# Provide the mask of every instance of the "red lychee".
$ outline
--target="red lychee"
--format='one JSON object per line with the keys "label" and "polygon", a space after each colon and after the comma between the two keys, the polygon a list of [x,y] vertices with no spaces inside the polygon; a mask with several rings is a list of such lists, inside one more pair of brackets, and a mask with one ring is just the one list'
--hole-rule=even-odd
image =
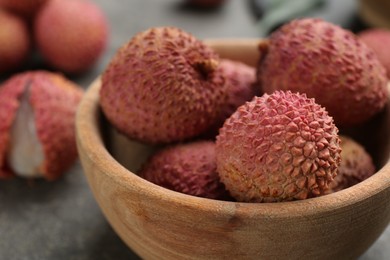
{"label": "red lychee", "polygon": [[222,182],[233,197],[239,201],[250,202],[274,202],[308,198],[322,195],[336,175],[340,160],[340,141],[337,128],[325,109],[303,94],[275,91],[272,95],[265,94],[261,97],[257,97],[241,106],[231,117],[226,120],[217,137],[216,146],[217,169]]}
{"label": "red lychee", "polygon": [[140,176],[156,184],[169,189],[190,195],[214,199],[225,199],[230,198],[223,184],[219,181],[219,177],[216,171],[215,144],[210,141],[200,141],[190,143],[171,146],[162,150],[151,157],[140,172]]}
{"label": "red lychee", "polygon": [[22,19],[4,10],[0,9],[0,74],[6,72],[10,71],[17,68],[21,65],[28,55],[30,47],[30,42],[28,30],[26,25]]}
{"label": "red lychee", "polygon": [[240,62],[227,59],[221,59],[218,68],[222,73],[225,78],[227,87],[227,100],[222,108],[220,113],[215,122],[212,126],[204,135],[206,137],[215,137],[218,133],[219,128],[223,125],[224,121],[233,114],[238,107],[246,102],[251,100],[255,95],[259,94],[258,88],[255,84],[256,80],[256,72],[255,68]]}
{"label": "red lychee", "polygon": [[367,46],[373,50],[377,56],[379,60],[384,66],[387,72],[388,79],[390,79],[390,54],[389,50],[390,42],[390,30],[375,28],[377,29],[370,29],[363,31],[358,34],[359,39],[364,42]]}
{"label": "red lychee", "polygon": [[273,33],[269,39],[269,44],[263,43],[259,46],[263,54],[258,67],[258,78],[264,92],[271,93],[276,90],[290,90],[294,92],[304,93],[311,98],[315,98],[316,102],[324,106],[339,126],[349,126],[359,124],[364,122],[383,109],[388,100],[387,81],[385,69],[372,51],[351,32],[321,19],[307,18],[291,21]]}
{"label": "red lychee", "polygon": [[62,175],[77,158],[74,123],[76,109],[83,93],[82,89],[61,75],[43,71],[35,71],[16,74],[0,86],[0,177],[7,177],[15,175],[27,177],[43,177],[49,180],[55,179]]}
{"label": "red lychee", "polygon": [[366,179],[371,176],[375,173],[375,167],[372,158],[365,148],[354,140],[346,136],[340,136],[341,142],[341,162],[338,173],[334,180],[330,185],[330,189],[327,193],[335,192],[352,186]]}
{"label": "red lychee", "polygon": [[102,75],[102,84],[100,92],[100,103],[107,119],[121,132],[130,138],[149,143],[166,143],[187,140],[201,134],[212,125],[226,101],[226,86],[224,77],[218,69],[219,58],[215,51],[190,34],[174,27],[159,27],[146,30],[137,34],[118,51]]}
{"label": "red lychee", "polygon": [[92,2],[87,0],[50,0],[38,13],[34,22],[34,28],[35,38],[38,48],[47,62],[60,71],[67,73],[80,73],[90,68],[100,57],[106,46],[108,38],[108,23],[104,14],[98,6]]}

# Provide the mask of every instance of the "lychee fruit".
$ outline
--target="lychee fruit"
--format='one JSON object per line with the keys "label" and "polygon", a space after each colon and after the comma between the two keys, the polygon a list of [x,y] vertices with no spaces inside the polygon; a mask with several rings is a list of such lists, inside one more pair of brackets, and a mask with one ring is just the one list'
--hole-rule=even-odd
{"label": "lychee fruit", "polygon": [[86,71],[94,65],[103,52],[106,46],[108,38],[108,24],[105,15],[97,5],[88,0],[51,0],[39,10],[34,21],[34,33],[37,46],[45,60],[56,69],[66,73],[75,74]]}
{"label": "lychee fruit", "polygon": [[0,0],[0,7],[2,7],[10,11],[27,19],[32,19],[36,13],[48,0]]}
{"label": "lychee fruit", "polygon": [[220,69],[225,78],[227,87],[227,101],[224,105],[218,117],[213,125],[210,129],[205,135],[206,136],[214,137],[218,134],[218,130],[223,124],[226,119],[232,115],[239,106],[252,99],[254,96],[259,94],[258,88],[255,84],[256,80],[256,69],[241,62],[227,59],[221,59],[218,69],[219,71]]}
{"label": "lychee fruit", "polygon": [[28,178],[41,177],[51,180],[58,178],[70,167],[77,157],[77,153],[75,141],[74,119],[77,106],[84,91],[79,87],[59,74],[41,71],[18,73],[4,82],[0,88],[0,177],[4,178],[16,175]]}
{"label": "lychee fruit", "polygon": [[340,160],[340,141],[337,128],[325,109],[303,94],[279,91],[275,91],[273,94],[257,97],[241,106],[237,110],[231,117],[226,120],[217,137],[216,144],[217,171],[226,188],[236,200],[246,202],[275,202],[309,198],[322,195],[336,175]]}
{"label": "lychee fruit", "polygon": [[140,176],[153,183],[171,190],[194,196],[203,197],[213,199],[228,199],[229,195],[224,186],[219,180],[218,174],[216,170],[215,143],[211,141],[198,141],[190,143],[182,144],[166,147],[152,156],[144,165],[140,172]]}
{"label": "lychee fruit", "polygon": [[291,21],[272,34],[268,42],[262,42],[259,47],[262,54],[258,67],[258,79],[264,92],[271,93],[276,90],[290,90],[294,92],[306,93],[308,97],[315,98],[316,102],[324,106],[339,126],[349,126],[359,124],[364,122],[383,109],[387,101],[388,94],[386,86],[387,80],[385,69],[374,53],[351,32],[320,19],[306,18]]}
{"label": "lychee fruit", "polygon": [[0,9],[0,73],[8,72],[21,66],[23,62],[28,55],[30,47],[30,42],[28,30],[26,25],[22,19],[4,10]]}
{"label": "lychee fruit", "polygon": [[192,35],[174,27],[161,27],[148,29],[135,35],[129,42],[119,49],[102,75],[102,84],[100,94],[100,103],[104,113],[109,121],[121,132],[131,138],[148,143],[167,143],[186,140],[196,136],[208,129],[214,121],[226,100],[226,86],[224,77],[218,69],[219,58],[214,51]]}
{"label": "lychee fruit", "polygon": [[358,34],[359,39],[365,43],[368,47],[372,49],[381,63],[382,63],[386,70],[388,79],[390,79],[390,52],[388,51],[390,44],[390,30],[376,28],[374,29],[368,29],[363,31]]}
{"label": "lychee fruit", "polygon": [[330,189],[327,193],[335,192],[352,186],[366,179],[371,176],[375,173],[375,167],[372,158],[365,148],[354,140],[346,136],[340,136],[341,142],[341,162],[338,173],[333,182],[329,184]]}

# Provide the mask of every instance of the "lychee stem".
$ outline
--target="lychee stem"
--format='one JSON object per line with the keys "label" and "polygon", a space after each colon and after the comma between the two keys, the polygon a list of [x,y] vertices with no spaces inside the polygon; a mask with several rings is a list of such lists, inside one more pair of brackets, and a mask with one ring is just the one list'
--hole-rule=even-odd
{"label": "lychee stem", "polygon": [[206,60],[196,61],[194,65],[195,69],[203,76],[203,78],[207,79],[209,75],[217,69],[219,64],[218,60],[214,59],[208,59]]}

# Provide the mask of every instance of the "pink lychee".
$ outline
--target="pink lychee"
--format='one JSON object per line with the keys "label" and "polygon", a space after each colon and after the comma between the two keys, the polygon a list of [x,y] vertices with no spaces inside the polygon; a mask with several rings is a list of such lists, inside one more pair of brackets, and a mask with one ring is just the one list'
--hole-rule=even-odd
{"label": "pink lychee", "polygon": [[338,173],[334,180],[330,185],[330,189],[327,193],[335,192],[352,186],[372,176],[375,172],[375,167],[372,158],[362,145],[357,142],[349,137],[345,136],[340,136],[341,142],[341,162]]}
{"label": "pink lychee", "polygon": [[4,178],[16,175],[29,178],[34,177],[43,177],[50,180],[60,177],[71,165],[77,157],[74,123],[76,109],[83,93],[82,89],[59,74],[42,71],[33,71],[16,74],[1,85],[0,90],[0,177]]}
{"label": "pink lychee", "polygon": [[230,198],[223,184],[219,181],[219,177],[216,171],[215,144],[210,141],[200,141],[172,146],[165,148],[151,157],[140,172],[140,176],[156,184],[169,189],[190,195],[214,199],[225,199]]}
{"label": "pink lychee", "polygon": [[203,136],[210,137],[215,137],[218,133],[219,128],[223,125],[224,121],[233,114],[238,107],[246,102],[251,100],[255,95],[259,94],[258,88],[255,84],[256,80],[256,69],[241,62],[227,59],[221,59],[218,68],[222,73],[225,78],[227,87],[227,100],[222,108],[220,113],[215,122],[212,126]]}
{"label": "pink lychee", "polygon": [[351,32],[321,19],[306,18],[294,20],[284,25],[270,36],[268,44],[264,42],[259,45],[262,55],[258,68],[258,78],[264,92],[271,93],[276,90],[289,90],[293,92],[306,93],[308,97],[315,98],[316,102],[324,106],[339,126],[349,126],[363,123],[383,109],[388,100],[387,81],[385,69],[373,52]]}
{"label": "pink lychee", "polygon": [[364,42],[367,46],[373,50],[377,56],[379,60],[384,66],[387,72],[388,79],[390,79],[390,54],[389,50],[390,42],[390,30],[375,28],[377,29],[368,29],[359,33],[358,36],[360,40]]}
{"label": "pink lychee", "polygon": [[80,73],[86,71],[94,65],[103,52],[106,46],[108,38],[108,23],[104,14],[98,6],[89,0],[50,0],[38,13],[34,22],[34,28],[35,38],[38,48],[47,62],[58,70],[67,73]]}
{"label": "pink lychee", "polygon": [[160,27],[149,29],[137,34],[117,52],[102,75],[102,84],[100,92],[100,102],[103,111],[109,122],[121,132],[130,138],[149,143],[168,143],[187,140],[199,135],[209,128],[214,122],[226,100],[226,86],[224,77],[218,69],[219,58],[215,51],[190,34],[178,28],[172,27]]}
{"label": "pink lychee", "polygon": [[30,47],[30,40],[28,30],[26,25],[22,19],[4,10],[0,9],[0,73],[8,72],[21,66],[24,61],[28,55]]}
{"label": "pink lychee", "polygon": [[308,198],[322,195],[336,175],[340,160],[340,141],[337,128],[325,109],[303,94],[279,91],[275,91],[273,94],[256,97],[251,101],[241,106],[231,117],[226,120],[217,137],[216,146],[217,170],[222,181],[233,197],[239,201],[250,202],[274,202]]}

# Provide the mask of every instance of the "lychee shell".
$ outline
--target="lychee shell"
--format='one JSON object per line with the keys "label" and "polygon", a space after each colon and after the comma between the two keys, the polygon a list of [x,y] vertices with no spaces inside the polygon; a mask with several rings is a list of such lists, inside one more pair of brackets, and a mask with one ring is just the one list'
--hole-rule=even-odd
{"label": "lychee shell", "polygon": [[276,91],[272,95],[265,94],[261,97],[257,97],[243,105],[227,120],[217,136],[216,147],[217,168],[221,179],[232,196],[239,201],[252,202],[274,202],[308,198],[322,195],[336,175],[340,160],[340,148],[337,128],[324,108],[302,94],[288,92]]}
{"label": "lychee shell", "polygon": [[190,195],[214,199],[226,199],[229,197],[227,192],[223,185],[219,180],[219,177],[216,171],[215,148],[215,144],[210,141],[200,141],[172,146],[165,148],[151,157],[140,172],[140,176],[158,185],[175,191]]}
{"label": "lychee shell", "polygon": [[388,79],[390,79],[390,52],[388,51],[390,44],[390,30],[375,28],[377,29],[368,29],[363,31],[358,34],[359,39],[365,43],[368,47],[372,49],[381,63],[382,63],[386,70]]}
{"label": "lychee shell", "polygon": [[85,71],[93,66],[101,55],[105,48],[108,40],[108,23],[104,14],[98,6],[89,0],[80,1],[70,0],[50,0],[38,13],[34,22],[34,37],[37,44],[38,48],[47,62],[58,70],[67,73],[80,73]]}
{"label": "lychee shell", "polygon": [[371,176],[375,173],[375,167],[372,158],[362,145],[350,138],[346,136],[340,136],[341,142],[341,162],[338,173],[334,180],[330,185],[330,191],[327,193],[335,192],[352,186],[366,179]]}
{"label": "lychee shell", "polygon": [[22,19],[12,14],[0,9],[0,74],[20,67],[27,56],[29,51],[30,45],[28,30],[26,25]]}
{"label": "lychee shell", "polygon": [[190,139],[200,134],[210,127],[216,118],[226,99],[226,88],[224,78],[217,68],[219,59],[214,51],[190,34],[174,27],[159,27],[149,29],[136,35],[117,52],[103,74],[100,95],[100,103],[106,117],[117,129],[128,137],[149,143],[168,143]]}
{"label": "lychee shell", "polygon": [[219,128],[223,125],[224,121],[234,113],[236,109],[247,101],[250,101],[254,96],[259,94],[258,88],[255,84],[256,78],[256,72],[255,68],[247,65],[241,62],[227,59],[221,59],[218,69],[221,70],[225,78],[227,87],[227,101],[223,107],[218,118],[217,118],[214,126],[216,134]]}
{"label": "lychee shell", "polygon": [[387,101],[387,91],[386,87],[387,81],[385,69],[379,61],[374,53],[352,33],[335,25],[319,19],[307,18],[291,21],[272,34],[268,45],[264,44],[259,45],[264,54],[258,66],[258,78],[264,92],[271,93],[276,90],[290,90],[294,92],[306,93],[308,97],[315,98],[316,102],[326,108],[338,126],[349,126],[363,123],[382,110]]}
{"label": "lychee shell", "polygon": [[55,179],[62,175],[66,169],[68,169],[77,157],[77,151],[75,141],[74,119],[77,106],[83,94],[83,90],[72,82],[64,78],[62,75],[43,71],[34,71],[17,74],[2,84],[0,88],[0,177],[9,177],[14,175],[6,160],[6,156],[10,138],[10,130],[19,105],[19,99],[28,86],[30,93],[30,103],[34,110],[35,116],[35,125],[38,137],[43,147],[45,158],[43,164],[40,168],[45,178],[49,180]]}
{"label": "lychee shell", "polygon": [[247,65],[241,62],[227,59],[221,59],[219,69],[223,71],[223,75],[225,76],[228,86],[228,100],[224,110],[223,111],[228,118],[239,106],[252,99],[258,93],[257,89],[254,85],[256,78],[256,72],[255,68]]}

